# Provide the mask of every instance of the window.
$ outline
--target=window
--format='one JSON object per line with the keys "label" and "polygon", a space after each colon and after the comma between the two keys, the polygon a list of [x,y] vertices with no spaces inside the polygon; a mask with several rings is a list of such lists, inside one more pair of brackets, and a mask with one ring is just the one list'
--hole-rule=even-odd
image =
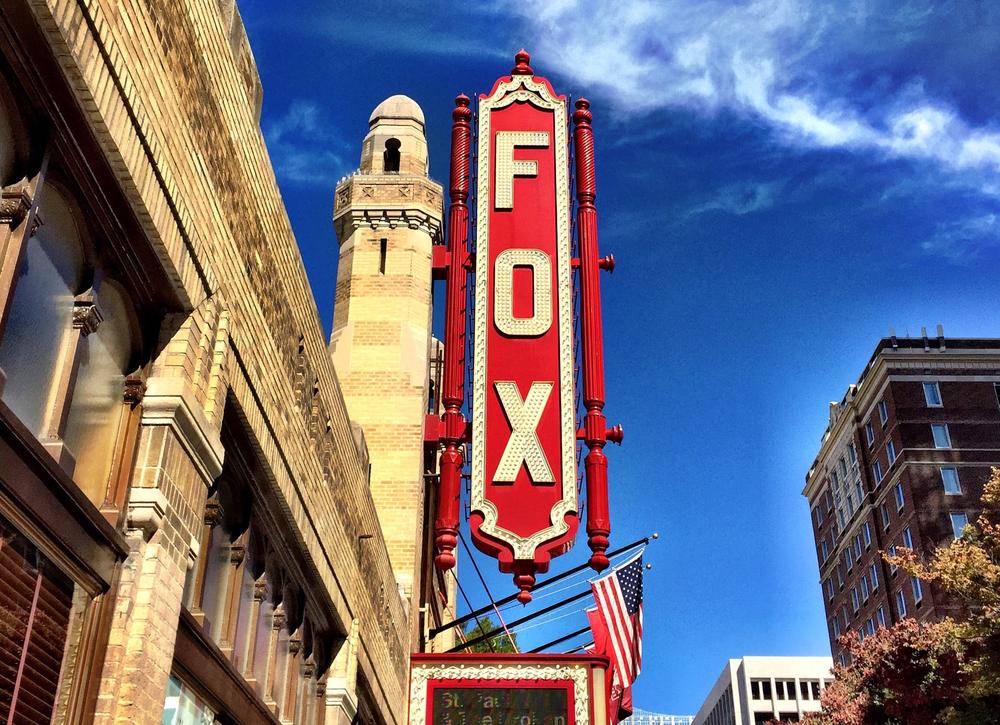
{"label": "window", "polygon": [[768,700],[772,699],[771,681],[768,679],[755,679],[751,681],[751,691],[754,700]]}
{"label": "window", "polygon": [[399,173],[401,156],[400,152],[401,142],[395,138],[390,138],[385,141],[385,149],[383,153],[384,171],[387,173]]}
{"label": "window", "polygon": [[911,582],[913,594],[914,602],[919,604],[922,599],[922,585],[920,579],[916,577],[913,577]]}
{"label": "window", "polygon": [[116,456],[126,453],[117,445],[119,426],[124,409],[125,376],[136,363],[139,324],[135,314],[136,306],[119,284],[108,277],[100,264],[90,266],[85,241],[92,236],[82,222],[86,215],[55,186],[46,189],[40,211],[46,222],[25,242],[17,272],[18,281],[5,316],[6,325],[0,345],[0,367],[7,374],[2,399],[73,477],[92,503],[100,507],[108,500],[110,476]]}
{"label": "window", "polygon": [[889,511],[884,503],[880,505],[880,509],[883,526],[885,530],[888,530],[890,523],[890,516]]}
{"label": "window", "polygon": [[880,627],[886,627],[886,620],[885,615],[884,608],[880,606],[876,612],[876,616],[878,623]]}
{"label": "window", "polygon": [[810,688],[813,700],[820,701],[820,684],[818,680],[810,681]]}
{"label": "window", "polygon": [[874,635],[876,630],[874,619],[870,617],[866,623],[866,628],[868,635]]}
{"label": "window", "polygon": [[965,529],[969,525],[968,516],[965,512],[951,512],[950,515],[954,538],[957,539],[961,538]]}
{"label": "window", "polygon": [[822,562],[825,563],[828,558],[828,546],[825,538],[821,543],[821,548]]}
{"label": "window", "polygon": [[162,721],[163,725],[177,725],[181,724],[202,725],[210,725],[216,721],[215,714],[206,703],[181,681],[172,675],[169,679],[164,706]]}
{"label": "window", "polygon": [[870,594],[869,587],[868,578],[867,574],[862,576],[861,583],[861,592],[863,601],[867,602],[869,598]]}
{"label": "window", "polygon": [[897,511],[901,510],[904,505],[904,495],[902,482],[898,482],[895,488],[895,499],[897,507]]}
{"label": "window", "polygon": [[928,407],[942,407],[942,400],[938,382],[924,382],[923,385],[925,400]]}
{"label": "window", "polygon": [[881,467],[880,462],[876,460],[872,465],[873,479],[875,481],[875,485],[877,485],[882,481],[883,475]]}
{"label": "window", "polygon": [[952,467],[942,467],[940,471],[945,494],[961,494],[962,492],[956,468]]}
{"label": "window", "polygon": [[871,543],[871,530],[869,522],[865,521],[862,528],[862,532],[864,543],[866,549],[870,547]]}
{"label": "window", "polygon": [[[834,638],[839,638],[841,632],[839,620],[836,616],[831,621]],[[755,699],[758,699],[755,695]]]}
{"label": "window", "polygon": [[888,414],[887,403],[883,400],[878,403],[878,410],[880,422],[883,427],[885,426],[888,420]]}
{"label": "window", "polygon": [[381,238],[379,244],[380,244],[379,251],[379,267],[378,269],[379,275],[385,275],[386,271],[387,251],[387,238]]}
{"label": "window", "polygon": [[850,620],[849,617],[847,606],[846,604],[842,605],[843,624],[843,628],[845,631],[848,629]]}
{"label": "window", "polygon": [[910,549],[913,549],[913,541],[910,527],[904,528],[902,533],[904,545],[905,546]]}
{"label": "window", "polygon": [[856,587],[851,587],[851,601],[854,614],[857,613],[860,607],[858,592]]}
{"label": "window", "polygon": [[951,448],[951,443],[950,436],[947,424],[931,424],[934,444],[935,448],[943,449]]}
{"label": "window", "polygon": [[862,539],[860,534],[855,536],[854,544],[855,546],[855,553],[857,560],[860,560],[863,552],[862,547]]}
{"label": "window", "polygon": [[994,385],[995,394],[997,399],[998,405],[1000,405],[1000,384],[996,383]]}
{"label": "window", "polygon": [[841,667],[846,667],[847,663],[847,659],[845,654],[842,653],[838,655],[838,663],[839,663]]}
{"label": "window", "polygon": [[877,572],[877,564],[873,563],[869,566],[869,571],[871,583],[871,587],[873,592],[878,589],[879,584]]}
{"label": "window", "polygon": [[872,445],[875,439],[874,429],[871,423],[866,423],[865,426],[866,440],[870,447]]}
{"label": "window", "polygon": [[[888,552],[891,556],[895,556],[897,548],[895,544],[894,544],[889,546]],[[898,567],[894,564],[890,564],[890,574],[895,574]]]}
{"label": "window", "polygon": [[904,592],[900,590],[896,592],[896,598],[897,612],[900,618],[905,617],[907,612],[906,607]]}
{"label": "window", "polygon": [[825,586],[828,598],[828,600],[832,601],[834,594],[834,588],[833,584],[832,579],[828,578],[825,581]]}
{"label": "window", "polygon": [[854,561],[852,549],[848,546],[844,551],[844,558],[847,570],[849,571],[852,569]]}
{"label": "window", "polygon": [[888,440],[886,447],[887,458],[889,466],[891,467],[895,461],[897,457],[895,446],[893,440]]}
{"label": "window", "polygon": [[855,494],[857,498],[857,504],[859,509],[864,499],[864,494],[861,485],[860,480],[855,480]]}
{"label": "window", "polygon": [[820,507],[818,505],[814,510],[814,515],[816,523],[817,528],[821,527],[823,523],[823,513]]}
{"label": "window", "polygon": [[849,444],[847,449],[849,458],[852,464],[856,463],[857,459],[857,456],[854,444]]}
{"label": "window", "polygon": [[846,460],[842,455],[839,460],[839,465],[841,476],[846,477],[848,476],[848,468]]}
{"label": "window", "polygon": [[842,571],[839,563],[836,568],[836,572],[838,581],[838,586],[842,589],[844,585],[844,581]]}

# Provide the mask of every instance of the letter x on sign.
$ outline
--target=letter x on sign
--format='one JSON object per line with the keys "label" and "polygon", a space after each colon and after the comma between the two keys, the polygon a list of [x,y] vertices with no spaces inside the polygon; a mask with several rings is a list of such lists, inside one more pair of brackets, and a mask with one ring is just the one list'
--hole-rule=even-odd
{"label": "letter x on sign", "polygon": [[506,482],[513,483],[524,462],[533,483],[554,483],[555,479],[537,435],[537,427],[553,387],[553,382],[533,382],[527,396],[522,401],[517,384],[512,381],[495,381],[495,387],[502,407],[512,427],[512,431],[493,478],[494,482]]}

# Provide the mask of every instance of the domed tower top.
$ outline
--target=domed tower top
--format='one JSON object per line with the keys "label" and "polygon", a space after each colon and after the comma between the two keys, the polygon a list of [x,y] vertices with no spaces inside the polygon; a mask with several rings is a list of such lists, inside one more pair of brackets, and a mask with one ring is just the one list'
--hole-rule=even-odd
{"label": "domed tower top", "polygon": [[405,95],[394,95],[381,102],[373,111],[369,119],[369,131],[363,143],[360,170],[365,173],[388,174],[427,175],[427,148],[424,127],[424,114],[417,103]]}

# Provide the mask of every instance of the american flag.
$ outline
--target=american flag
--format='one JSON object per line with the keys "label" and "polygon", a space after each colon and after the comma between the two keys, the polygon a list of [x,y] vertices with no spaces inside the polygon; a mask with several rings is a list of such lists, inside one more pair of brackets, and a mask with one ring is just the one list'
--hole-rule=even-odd
{"label": "american flag", "polygon": [[616,568],[608,575],[592,582],[592,590],[597,606],[597,612],[606,630],[607,636],[606,654],[610,660],[614,683],[625,692],[635,680],[641,671],[643,615],[642,594],[642,552],[637,556]]}

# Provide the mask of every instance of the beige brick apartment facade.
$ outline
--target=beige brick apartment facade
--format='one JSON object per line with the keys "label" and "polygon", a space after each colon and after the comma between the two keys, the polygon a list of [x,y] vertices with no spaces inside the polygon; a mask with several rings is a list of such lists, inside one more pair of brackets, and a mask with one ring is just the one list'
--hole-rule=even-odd
{"label": "beige brick apartment facade", "polygon": [[423,633],[445,617],[446,581],[428,567],[425,481],[433,484],[433,455],[424,458],[423,421],[427,406],[432,246],[440,236],[442,189],[427,178],[422,113],[409,99],[391,98],[373,116],[359,174],[337,188],[336,223],[342,251],[333,340],[328,348],[258,124],[262,92],[245,32],[232,0],[8,0],[0,12],[0,627],[0,721],[54,722],[399,723],[405,719],[409,652],[429,647]]}

